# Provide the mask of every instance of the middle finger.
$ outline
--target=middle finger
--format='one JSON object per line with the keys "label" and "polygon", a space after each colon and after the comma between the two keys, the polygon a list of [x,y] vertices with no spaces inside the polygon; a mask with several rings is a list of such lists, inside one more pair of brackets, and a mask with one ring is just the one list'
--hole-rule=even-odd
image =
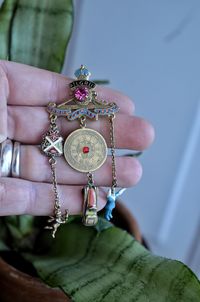
{"label": "middle finger", "polygon": [[[41,152],[38,146],[21,145],[20,156],[20,177],[27,180],[41,182],[52,183],[52,178],[50,166],[48,162],[48,158],[43,154]],[[134,185],[138,182],[141,177],[142,173],[142,169],[140,163],[136,158],[128,157],[116,157],[116,166],[118,182],[118,185],[122,187],[128,187]],[[59,184],[78,185],[83,185],[87,182],[87,178],[86,173],[77,172],[68,165],[63,157],[57,159],[57,180]],[[112,169],[111,165],[112,163],[111,158],[109,155],[104,165],[95,172],[95,184],[99,186],[110,186],[112,182]]]}

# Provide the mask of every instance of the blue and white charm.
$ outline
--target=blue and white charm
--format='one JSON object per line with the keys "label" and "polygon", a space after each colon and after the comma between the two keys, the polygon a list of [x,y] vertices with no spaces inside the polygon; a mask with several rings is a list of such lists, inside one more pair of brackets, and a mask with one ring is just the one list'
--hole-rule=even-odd
{"label": "blue and white charm", "polygon": [[107,195],[107,202],[105,208],[105,214],[104,216],[109,222],[110,220],[113,216],[112,215],[112,210],[115,208],[116,202],[119,196],[123,194],[123,193],[126,189],[127,188],[123,188],[121,189],[116,192],[115,193],[115,189],[110,188]]}

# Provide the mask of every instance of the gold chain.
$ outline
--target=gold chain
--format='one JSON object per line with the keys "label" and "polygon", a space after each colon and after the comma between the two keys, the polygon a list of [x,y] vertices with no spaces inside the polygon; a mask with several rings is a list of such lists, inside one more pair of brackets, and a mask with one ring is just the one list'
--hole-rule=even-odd
{"label": "gold chain", "polygon": [[90,172],[87,173],[88,180],[88,184],[90,187],[94,186],[94,183],[93,174]]}
{"label": "gold chain", "polygon": [[56,164],[56,160],[53,156],[49,159],[49,163],[51,167],[52,179],[53,188],[55,199],[55,206],[54,204],[55,215],[56,215],[60,213],[60,203],[58,190],[57,183],[56,170],[55,168]]}
{"label": "gold chain", "polygon": [[[54,194],[55,198],[55,202],[54,209],[55,215],[60,215],[61,213],[60,201],[59,197],[57,181],[56,168],[56,164],[57,162],[55,156],[51,156],[49,160],[49,163],[51,167],[52,181]],[[57,117],[56,115],[52,114],[50,114],[50,126],[53,131],[58,132],[58,128],[56,123]]]}
{"label": "gold chain", "polygon": [[114,129],[114,121],[115,115],[113,114],[109,116],[110,126],[110,144],[111,150],[112,166],[112,184],[111,189],[112,193],[114,193],[114,189],[117,187],[117,182],[116,169],[115,152],[115,146]]}
{"label": "gold chain", "polygon": [[86,117],[85,116],[81,116],[80,119],[80,126],[81,128],[85,128],[86,126]]}
{"label": "gold chain", "polygon": [[50,114],[50,118],[49,116],[50,120],[50,128],[55,131],[57,130],[57,123],[56,125],[57,116],[53,114]]}

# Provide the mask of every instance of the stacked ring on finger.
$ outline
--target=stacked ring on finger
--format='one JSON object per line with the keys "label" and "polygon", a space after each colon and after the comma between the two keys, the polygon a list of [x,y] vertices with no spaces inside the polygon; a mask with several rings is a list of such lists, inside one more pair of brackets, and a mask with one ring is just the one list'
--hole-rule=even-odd
{"label": "stacked ring on finger", "polygon": [[20,143],[16,141],[14,142],[11,140],[10,139],[6,139],[5,141],[0,144],[0,167],[1,177],[12,177],[19,178],[20,174]]}

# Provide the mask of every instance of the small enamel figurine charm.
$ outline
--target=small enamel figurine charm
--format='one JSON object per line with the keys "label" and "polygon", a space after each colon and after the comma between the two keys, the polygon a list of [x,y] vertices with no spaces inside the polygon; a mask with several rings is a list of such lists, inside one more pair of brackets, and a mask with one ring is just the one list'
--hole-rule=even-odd
{"label": "small enamel figurine charm", "polygon": [[109,220],[113,217],[112,215],[112,211],[115,207],[117,198],[121,195],[123,194],[123,192],[127,189],[125,188],[120,189],[118,192],[115,192],[115,188],[112,193],[112,189],[110,188],[107,195],[107,203],[105,207],[105,217],[108,221]]}

